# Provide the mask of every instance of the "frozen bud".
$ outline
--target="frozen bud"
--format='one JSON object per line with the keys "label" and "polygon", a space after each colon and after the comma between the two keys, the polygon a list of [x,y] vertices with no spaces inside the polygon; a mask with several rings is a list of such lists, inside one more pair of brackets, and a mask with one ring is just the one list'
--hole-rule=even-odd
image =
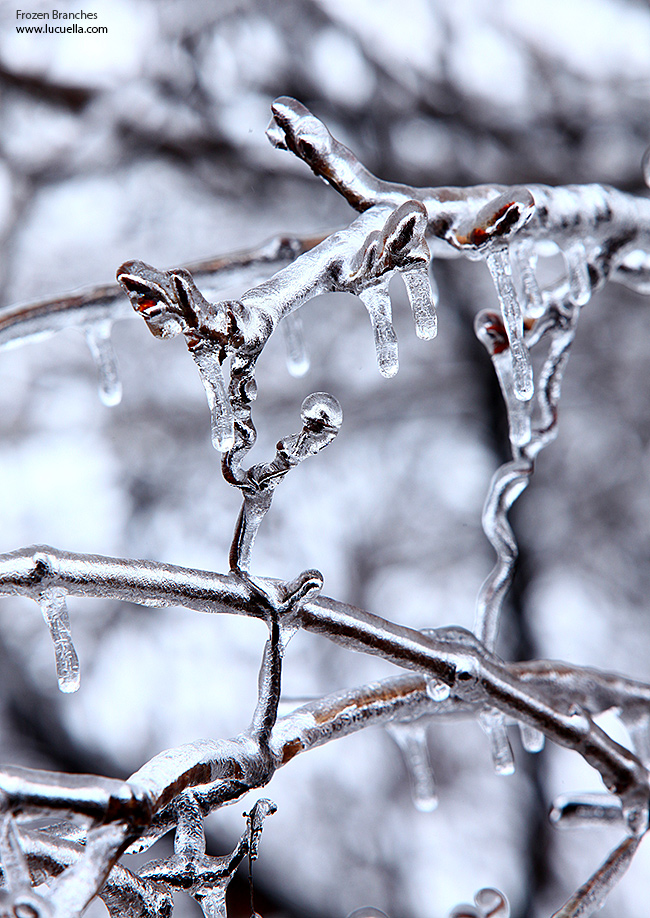
{"label": "frozen bud", "polygon": [[343,415],[341,406],[337,399],[328,393],[317,392],[309,395],[305,398],[301,406],[301,419],[306,427],[316,429],[325,427],[338,431],[342,425]]}

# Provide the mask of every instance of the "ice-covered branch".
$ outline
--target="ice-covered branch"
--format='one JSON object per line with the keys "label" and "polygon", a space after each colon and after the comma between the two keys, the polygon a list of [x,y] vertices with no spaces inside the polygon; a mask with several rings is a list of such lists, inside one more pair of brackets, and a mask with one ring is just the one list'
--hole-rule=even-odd
{"label": "ice-covered branch", "polygon": [[[608,789],[622,797],[631,832],[645,832],[649,792],[647,774],[638,758],[611,739],[593,723],[591,715],[570,697],[551,703],[511,673],[507,665],[489,653],[471,633],[456,628],[423,634],[326,597],[302,602],[294,612],[294,623],[348,648],[380,656],[400,666],[426,674],[428,679],[449,686],[450,694],[460,702],[494,708],[543,732],[548,738],[581,754],[601,775]],[[18,552],[0,557],[0,592],[39,597],[44,582],[69,594],[125,599],[150,606],[176,604],[202,611],[225,611],[265,618],[259,599],[259,579],[255,588],[245,579],[144,562],[131,562],[41,549]],[[222,773],[225,752],[221,743],[207,740],[186,746],[170,760],[163,754],[159,768],[155,759],[137,774],[138,800],[145,799],[156,808],[167,804],[170,788],[235,777],[231,772]],[[269,580],[267,590],[272,593],[276,583]]]}

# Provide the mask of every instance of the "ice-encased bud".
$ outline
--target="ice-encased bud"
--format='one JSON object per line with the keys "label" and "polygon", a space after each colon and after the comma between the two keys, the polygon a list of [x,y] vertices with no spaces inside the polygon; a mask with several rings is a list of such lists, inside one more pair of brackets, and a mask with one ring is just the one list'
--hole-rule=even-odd
{"label": "ice-encased bud", "polygon": [[343,414],[341,406],[337,399],[328,393],[322,392],[316,392],[307,396],[302,403],[300,411],[301,419],[306,427],[320,425],[339,431],[343,421]]}

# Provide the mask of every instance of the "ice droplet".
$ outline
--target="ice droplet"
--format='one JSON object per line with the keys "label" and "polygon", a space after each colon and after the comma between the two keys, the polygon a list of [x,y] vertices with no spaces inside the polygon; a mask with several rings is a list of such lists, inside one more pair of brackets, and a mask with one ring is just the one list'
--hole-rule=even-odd
{"label": "ice droplet", "polygon": [[301,419],[304,424],[317,423],[339,430],[343,421],[343,414],[341,406],[337,399],[328,393],[322,392],[316,392],[309,395],[302,401],[300,412]]}
{"label": "ice droplet", "polygon": [[583,306],[590,300],[592,290],[588,267],[586,248],[582,241],[577,240],[565,249],[563,253],[567,267],[570,295],[572,302],[578,306]]}
{"label": "ice droplet", "polygon": [[392,323],[391,303],[386,283],[365,288],[359,295],[369,314],[373,328],[377,360],[380,372],[385,378],[391,378],[399,371],[397,338]]}
{"label": "ice droplet", "polygon": [[512,748],[509,740],[504,716],[501,712],[494,710],[480,714],[479,721],[490,742],[494,768],[496,773],[500,775],[512,775],[515,771],[515,763]]}
{"label": "ice droplet", "polygon": [[111,328],[111,323],[107,321],[102,321],[86,328],[85,333],[86,340],[98,372],[99,392],[100,398],[104,405],[111,407],[120,403],[122,396],[122,387],[116,355],[110,338]]}
{"label": "ice droplet", "polygon": [[496,290],[512,357],[515,397],[523,401],[529,400],[534,393],[532,366],[529,353],[523,337],[523,323],[521,309],[512,278],[512,272],[507,249],[499,248],[489,253],[486,259]]}
{"label": "ice droplet", "polygon": [[437,319],[436,308],[438,300],[438,291],[435,282],[429,275],[427,271],[424,269],[405,272],[401,275],[405,285],[413,316],[417,336],[422,339],[427,340],[433,339],[437,334]]}
{"label": "ice droplet", "polygon": [[493,888],[483,888],[476,893],[474,899],[477,908],[480,914],[481,918],[509,918],[510,910],[508,901],[504,895],[498,890]]}
{"label": "ice droplet", "polygon": [[209,345],[201,344],[191,352],[199,370],[207,398],[211,416],[211,434],[213,447],[221,452],[226,452],[234,446],[234,421],[233,414],[225,383],[220,361],[215,348]]}
{"label": "ice droplet", "polygon": [[290,375],[296,378],[303,377],[308,371],[310,367],[310,360],[304,339],[302,319],[297,312],[286,314],[281,324],[285,336],[287,367]]}
{"label": "ice droplet", "polygon": [[60,690],[65,693],[71,693],[78,690],[80,682],[79,660],[73,644],[64,589],[54,588],[44,591],[40,596],[39,603],[43,617],[48,626],[54,647],[57,677]]}
{"label": "ice droplet", "polygon": [[348,916],[348,918],[388,918],[385,912],[377,908],[370,906],[365,906],[351,912]]}
{"label": "ice droplet", "polygon": [[431,812],[438,806],[438,799],[432,767],[430,761],[425,727],[419,723],[389,723],[387,730],[401,750],[409,775],[412,799],[415,806],[420,812]]}
{"label": "ice droplet", "polygon": [[450,687],[444,683],[434,680],[427,681],[426,692],[432,700],[436,702],[441,702],[447,700],[450,696]]}
{"label": "ice droplet", "polygon": [[545,735],[540,731],[528,724],[520,722],[519,725],[522,744],[524,749],[530,753],[538,753],[544,748],[545,742]]}

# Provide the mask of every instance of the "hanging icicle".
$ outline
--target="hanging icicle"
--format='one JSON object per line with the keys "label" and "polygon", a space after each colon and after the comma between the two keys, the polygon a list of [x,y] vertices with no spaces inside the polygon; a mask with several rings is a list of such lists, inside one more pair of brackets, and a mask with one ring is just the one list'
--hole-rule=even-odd
{"label": "hanging icicle", "polygon": [[70,624],[64,590],[59,588],[50,588],[41,593],[39,603],[44,620],[48,626],[54,647],[57,677],[60,690],[65,693],[72,693],[78,690],[80,682],[79,660],[72,639]]}
{"label": "hanging icicle", "polygon": [[488,253],[486,261],[494,282],[512,357],[515,396],[522,401],[530,400],[534,392],[532,366],[529,353],[523,337],[523,322],[522,311],[512,277],[512,271],[507,248],[501,247]]}
{"label": "hanging icicle", "polygon": [[399,367],[397,338],[392,323],[392,312],[387,282],[367,287],[360,292],[359,296],[367,310],[371,320],[374,336],[376,354],[379,370],[384,377],[391,378],[397,373]]}
{"label": "hanging icicle", "polygon": [[438,798],[433,771],[430,761],[427,738],[426,727],[420,722],[396,722],[388,725],[386,729],[398,746],[402,754],[409,776],[412,800],[416,808],[421,812],[430,812],[437,808]]}
{"label": "hanging icicle", "polygon": [[112,325],[110,321],[101,321],[86,327],[85,332],[86,340],[97,369],[100,398],[104,405],[111,407],[120,403],[122,396],[122,387],[117,359],[111,340],[111,329]]}
{"label": "hanging icicle", "polygon": [[286,315],[281,323],[284,335],[286,350],[287,369],[291,376],[298,378],[305,376],[310,367],[310,359],[303,333],[303,327],[302,318],[297,310]]}

